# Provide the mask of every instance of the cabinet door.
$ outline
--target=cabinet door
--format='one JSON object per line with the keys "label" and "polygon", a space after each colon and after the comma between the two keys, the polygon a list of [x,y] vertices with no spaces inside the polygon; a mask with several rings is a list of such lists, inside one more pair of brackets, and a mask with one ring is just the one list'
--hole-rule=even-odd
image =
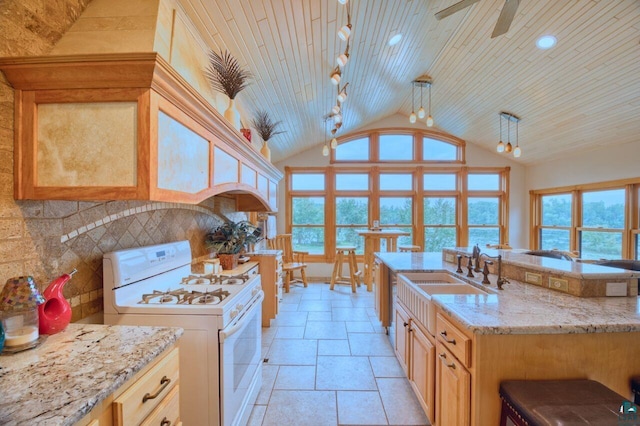
{"label": "cabinet door", "polygon": [[464,426],[470,424],[470,384],[471,378],[470,374],[456,358],[438,341],[436,344],[436,348],[438,360],[436,362],[436,400],[437,406],[436,410],[437,426]]}
{"label": "cabinet door", "polygon": [[409,317],[405,310],[400,305],[396,304],[395,307],[395,316],[394,320],[395,326],[395,350],[396,356],[406,375],[409,377],[409,371],[407,362],[408,348],[408,343]]}
{"label": "cabinet door", "polygon": [[410,378],[412,386],[418,395],[421,403],[426,413],[430,420],[434,421],[435,391],[435,347],[421,330],[411,322],[409,332],[410,347],[409,362]]}

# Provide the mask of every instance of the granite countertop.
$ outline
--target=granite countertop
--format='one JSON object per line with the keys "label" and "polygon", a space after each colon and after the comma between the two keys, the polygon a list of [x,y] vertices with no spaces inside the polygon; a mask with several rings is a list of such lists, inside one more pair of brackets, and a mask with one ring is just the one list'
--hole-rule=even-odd
{"label": "granite countertop", "polygon": [[81,419],[99,403],[115,391],[178,339],[184,331],[180,328],[127,326],[111,326],[87,324],[70,324],[63,332],[50,336],[37,348],[16,354],[0,356],[0,425],[72,425]]}
{"label": "granite countertop", "polygon": [[604,297],[582,298],[513,280],[500,292],[495,285],[497,275],[488,275],[492,285],[488,287],[481,284],[482,274],[477,272],[475,278],[468,278],[461,274],[455,274],[455,266],[442,261],[441,253],[376,253],[376,257],[396,273],[417,272],[448,272],[468,282],[476,287],[488,290],[488,295],[433,295],[432,301],[472,332],[479,334],[561,334],[607,332],[640,332],[640,305],[638,297]]}

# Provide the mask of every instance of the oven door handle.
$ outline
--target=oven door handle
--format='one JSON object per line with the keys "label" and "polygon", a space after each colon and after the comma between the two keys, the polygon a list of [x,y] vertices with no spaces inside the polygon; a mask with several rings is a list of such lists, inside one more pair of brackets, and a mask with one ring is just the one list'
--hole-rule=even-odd
{"label": "oven door handle", "polygon": [[219,338],[221,344],[228,338],[242,329],[245,325],[244,318],[248,316],[252,311],[258,307],[260,303],[264,300],[264,291],[260,291],[258,297],[255,301],[253,305],[241,318],[237,323],[227,330],[221,330],[219,333]]}

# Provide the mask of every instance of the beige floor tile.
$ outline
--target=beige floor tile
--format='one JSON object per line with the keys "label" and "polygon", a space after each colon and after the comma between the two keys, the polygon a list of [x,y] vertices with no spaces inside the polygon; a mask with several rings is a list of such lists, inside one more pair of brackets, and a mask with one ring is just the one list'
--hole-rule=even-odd
{"label": "beige floor tile", "polygon": [[271,343],[275,337],[275,335],[277,331],[277,327],[272,325],[271,327],[263,327],[262,330],[262,343]]}
{"label": "beige floor tile", "polygon": [[328,312],[309,312],[308,315],[308,322],[311,321],[327,321],[327,322],[332,320],[332,315],[330,311]]}
{"label": "beige floor tile", "polygon": [[342,356],[319,356],[317,360],[316,381],[316,389],[321,390],[377,390],[374,376],[368,358],[364,357]]}
{"label": "beige floor tile", "polygon": [[387,356],[383,357],[369,357],[370,362],[375,376],[376,378],[385,377],[405,377],[404,371],[398,362],[396,356]]}
{"label": "beige floor tile", "polygon": [[370,321],[346,321],[347,332],[352,333],[352,332],[367,333],[373,333],[374,331],[373,327]]}
{"label": "beige floor tile", "polygon": [[337,298],[330,301],[332,307],[349,307],[349,308],[353,306],[350,298]]}
{"label": "beige floor tile", "polygon": [[387,335],[374,333],[348,333],[349,342],[352,355],[363,356],[395,356],[394,352],[391,346]]}
{"label": "beige floor tile", "polygon": [[296,426],[300,425],[309,426],[320,426],[337,425],[337,408],[335,392],[329,391],[298,391],[274,390],[271,401],[267,409],[263,422],[263,426]]}
{"label": "beige floor tile", "polygon": [[256,404],[266,405],[269,401],[271,394],[276,378],[279,367],[276,365],[272,365],[264,364],[263,367],[262,379],[262,383],[261,388],[257,396]]}
{"label": "beige floor tile", "polygon": [[285,390],[315,390],[315,366],[281,366],[278,372],[274,387],[274,389]]}
{"label": "beige floor tile", "polygon": [[304,326],[306,322],[307,318],[307,312],[279,312],[275,319],[272,322],[272,326]]}
{"label": "beige floor tile", "polygon": [[380,395],[389,423],[393,425],[428,425],[429,421],[416,398],[407,379],[405,378],[380,378],[376,379]]}
{"label": "beige floor tile", "polygon": [[347,339],[347,335],[345,326],[345,322],[341,321],[322,322],[318,321],[316,322],[307,322],[306,328],[304,334],[304,339]]}
{"label": "beige floor tile", "polygon": [[332,310],[332,319],[335,321],[369,321],[369,318],[366,312],[366,308],[348,308],[334,307]]}
{"label": "beige floor tile", "polygon": [[278,365],[315,365],[317,352],[317,340],[275,339],[268,354],[269,364]]}
{"label": "beige floor tile", "polygon": [[298,305],[298,311],[316,312],[320,311],[324,311],[328,312],[331,311],[331,302],[326,300],[302,300]]}
{"label": "beige floor tile", "polygon": [[288,327],[282,326],[279,327],[275,336],[276,339],[302,339],[304,335],[305,327],[299,326],[301,327]]}
{"label": "beige floor tile", "polygon": [[379,393],[375,391],[337,391],[338,415],[339,424],[356,425],[387,425],[388,423],[380,397]]}
{"label": "beige floor tile", "polygon": [[285,312],[298,311],[298,303],[282,303],[281,305],[280,303],[279,310],[281,312]]}
{"label": "beige floor tile", "polygon": [[265,405],[254,405],[250,417],[248,421],[247,426],[261,426],[266,412],[267,406]]}
{"label": "beige floor tile", "polygon": [[318,340],[318,355],[334,355],[347,356],[351,355],[348,340]]}
{"label": "beige floor tile", "polygon": [[297,294],[289,292],[291,293],[283,293],[283,297],[281,301],[281,304],[296,304],[300,302],[302,296],[301,292]]}

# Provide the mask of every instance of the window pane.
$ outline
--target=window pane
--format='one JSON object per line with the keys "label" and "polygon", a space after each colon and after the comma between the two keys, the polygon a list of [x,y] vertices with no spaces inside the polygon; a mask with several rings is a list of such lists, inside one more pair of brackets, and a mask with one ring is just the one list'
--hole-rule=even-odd
{"label": "window pane", "polygon": [[425,228],[425,251],[430,252],[440,252],[445,247],[456,247],[456,228]]}
{"label": "window pane", "polygon": [[561,194],[559,195],[548,195],[542,196],[542,225],[551,226],[571,226],[572,210],[572,198],[571,194]]}
{"label": "window pane", "polygon": [[586,259],[620,259],[622,256],[622,233],[612,232],[582,231],[580,234],[580,249],[581,258]]}
{"label": "window pane", "polygon": [[423,160],[446,161],[453,161],[457,160],[457,146],[449,143],[425,137],[423,139]]}
{"label": "window pane", "polygon": [[604,228],[615,228],[620,229],[624,228],[625,191],[622,189],[617,190],[613,190],[590,192],[583,192],[583,226],[591,228],[603,227]]}
{"label": "window pane", "polygon": [[[412,245],[413,243],[412,232],[412,228],[408,227],[394,226],[386,228],[391,229],[397,231],[409,232],[409,235],[403,236],[399,236],[397,241],[397,245]],[[382,252],[388,251],[387,247],[387,243],[386,239],[380,239],[380,248]]]}
{"label": "window pane", "polygon": [[380,174],[380,190],[412,190],[412,174]]}
{"label": "window pane", "polygon": [[369,137],[364,137],[366,138],[355,139],[338,145],[335,151],[335,159],[341,161],[364,161],[369,160]]}
{"label": "window pane", "polygon": [[350,228],[338,227],[336,230],[336,246],[355,246],[357,254],[364,254],[364,238],[358,235],[357,231],[364,231],[368,229],[366,227],[360,228]]}
{"label": "window pane", "polygon": [[500,240],[499,235],[499,228],[469,228],[469,247],[478,243],[480,247],[484,247],[487,244],[499,244]]}
{"label": "window pane", "polygon": [[498,210],[499,202],[498,198],[468,198],[468,223],[475,225],[498,225]]}
{"label": "window pane", "polygon": [[369,190],[369,174],[351,174],[336,174],[336,190]]}
{"label": "window pane", "polygon": [[325,190],[325,185],[324,187],[325,178],[324,174],[292,174],[292,190]]}
{"label": "window pane", "polygon": [[425,174],[423,177],[423,182],[424,190],[456,190],[456,174]]}
{"label": "window pane", "polygon": [[468,190],[500,190],[500,180],[498,174],[468,174]]}
{"label": "window pane", "polygon": [[324,228],[320,227],[292,227],[292,240],[293,250],[301,251],[305,251],[311,254],[324,254]]}
{"label": "window pane", "polygon": [[412,224],[412,199],[409,197],[380,197],[380,224],[385,225],[408,224]]}
{"label": "window pane", "polygon": [[294,197],[292,200],[292,207],[293,225],[308,224],[324,225],[324,198],[320,197]]}
{"label": "window pane", "polygon": [[336,224],[341,225],[363,225],[367,226],[368,222],[368,197],[336,197]]}
{"label": "window pane", "polygon": [[456,199],[452,197],[441,198],[435,197],[424,198],[424,224],[441,224],[452,225],[456,223]]}
{"label": "window pane", "polygon": [[413,160],[413,135],[380,135],[379,140],[379,158],[382,161],[397,160]]}
{"label": "window pane", "polygon": [[570,249],[570,230],[552,229],[541,229],[540,238],[540,245],[541,249],[545,250],[549,250],[553,249],[569,251]]}

